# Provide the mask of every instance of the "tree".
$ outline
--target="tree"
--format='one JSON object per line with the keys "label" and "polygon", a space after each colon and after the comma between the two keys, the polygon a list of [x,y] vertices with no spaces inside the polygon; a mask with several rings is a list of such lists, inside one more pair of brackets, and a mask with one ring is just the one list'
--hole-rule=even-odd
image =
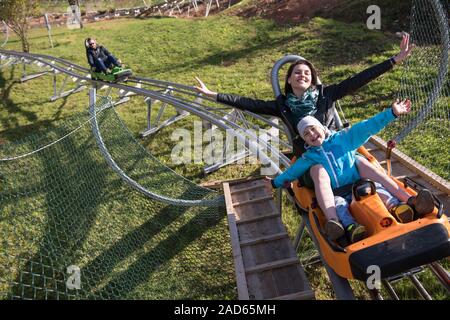
{"label": "tree", "polygon": [[[71,6],[75,5],[79,8],[81,9],[80,5],[79,4],[79,0],[68,0],[69,5]],[[83,25],[81,17],[80,19],[78,19],[80,24],[80,28],[83,29]],[[76,14],[75,12],[72,13]]]}
{"label": "tree", "polygon": [[25,52],[29,52],[28,32],[29,26],[27,18],[37,15],[38,11],[38,0],[0,0],[0,20],[3,20],[8,26],[11,30],[18,35],[21,41],[22,45],[22,50]]}

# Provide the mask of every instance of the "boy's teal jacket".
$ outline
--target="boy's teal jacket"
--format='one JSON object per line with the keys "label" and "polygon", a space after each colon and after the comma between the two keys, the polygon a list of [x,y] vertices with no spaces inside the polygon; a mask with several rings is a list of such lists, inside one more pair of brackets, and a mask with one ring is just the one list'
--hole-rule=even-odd
{"label": "boy's teal jacket", "polygon": [[278,188],[301,177],[312,165],[321,164],[325,168],[330,177],[332,187],[333,189],[356,182],[360,177],[355,164],[355,157],[356,149],[368,141],[371,136],[377,133],[382,129],[390,122],[396,118],[391,108],[389,108],[369,119],[358,123],[348,129],[333,133],[326,139],[321,146],[315,147],[309,147],[305,153],[288,169],[273,180],[273,185]]}

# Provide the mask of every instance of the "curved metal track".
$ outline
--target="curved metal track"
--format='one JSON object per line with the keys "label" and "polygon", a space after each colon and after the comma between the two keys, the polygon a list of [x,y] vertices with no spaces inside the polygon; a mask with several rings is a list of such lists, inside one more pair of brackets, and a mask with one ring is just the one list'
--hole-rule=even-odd
{"label": "curved metal track", "polygon": [[108,164],[125,182],[136,190],[142,193],[148,197],[153,199],[159,201],[172,205],[183,206],[218,206],[223,205],[224,199],[223,197],[218,197],[214,199],[208,200],[190,200],[176,199],[159,195],[155,193],[148,190],[127,175],[118,165],[114,160],[104,143],[97,120],[95,107],[96,107],[94,103],[90,103],[89,112],[92,118],[93,133],[101,152]]}
{"label": "curved metal track", "polygon": [[[250,121],[246,121],[243,115],[239,124],[235,121],[227,119],[227,111],[232,107],[217,107],[217,102],[201,97],[192,87],[169,82],[138,77],[130,77],[129,83],[135,83],[139,85],[134,86],[117,83],[107,83],[91,79],[88,69],[62,59],[46,55],[25,53],[14,51],[0,50],[0,61],[7,60],[4,65],[13,64],[28,64],[33,63],[45,70],[37,76],[48,74],[61,74],[66,76],[65,83],[69,76],[79,84],[88,83],[94,87],[107,86],[109,90],[113,89],[164,102],[207,121],[221,129],[230,131],[251,151],[256,153],[263,163],[269,164],[279,172],[281,171],[278,162],[285,166],[289,166],[289,159],[278,150],[264,140],[260,140],[254,132],[248,129],[257,129],[261,128]],[[110,156],[102,142],[98,127],[94,126],[97,140],[106,160],[116,173],[128,184],[148,197],[174,205],[191,206],[196,205],[209,206],[224,202],[222,197],[211,200],[195,200],[171,199],[151,192],[129,177],[120,169]],[[247,113],[242,113],[253,119],[255,118],[271,126],[275,124],[263,117]],[[173,95],[166,94],[167,90],[160,92],[169,87]],[[199,98],[206,100],[208,104],[198,102]],[[271,158],[266,154],[271,152]],[[151,88],[142,88],[143,85]]]}

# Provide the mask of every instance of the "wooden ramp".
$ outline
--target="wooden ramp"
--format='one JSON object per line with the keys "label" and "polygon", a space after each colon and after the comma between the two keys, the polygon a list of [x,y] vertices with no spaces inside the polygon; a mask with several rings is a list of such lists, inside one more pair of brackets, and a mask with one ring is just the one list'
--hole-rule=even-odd
{"label": "wooden ramp", "polygon": [[[392,175],[400,180],[402,180],[405,176],[411,178],[427,188],[437,196],[444,206],[444,213],[449,214],[450,212],[450,183],[441,177],[435,174],[406,155],[397,149],[393,149],[391,158],[392,168]],[[386,169],[386,142],[377,136],[373,136],[365,146],[370,153],[377,159],[384,169]]]}
{"label": "wooden ramp", "polygon": [[301,300],[314,299],[314,293],[311,288],[281,219],[281,215],[274,202],[271,191],[264,188],[264,180],[255,180],[232,183],[223,183],[224,191],[235,266],[239,300],[282,299]]}

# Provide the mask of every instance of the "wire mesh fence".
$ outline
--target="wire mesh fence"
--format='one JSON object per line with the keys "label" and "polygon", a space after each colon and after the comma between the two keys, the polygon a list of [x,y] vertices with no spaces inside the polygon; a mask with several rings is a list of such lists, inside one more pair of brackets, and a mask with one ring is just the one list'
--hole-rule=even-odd
{"label": "wire mesh fence", "polygon": [[[168,205],[147,198],[125,184],[108,166],[98,148],[92,133],[88,114],[81,114],[61,123],[55,123],[46,133],[24,139],[15,143],[0,145],[0,155],[2,159],[36,150],[41,150],[25,157],[9,161],[0,161],[0,298],[41,299],[208,299],[235,298],[234,279],[231,248],[229,242],[224,207],[183,207]],[[204,198],[218,196],[215,192],[198,187],[164,166],[145,151],[124,127],[113,109],[106,109],[98,115],[101,132],[111,154],[128,174],[144,185],[168,196],[183,198]],[[67,136],[57,143],[48,145],[63,136]]]}
{"label": "wire mesh fence", "polygon": [[393,139],[397,141],[401,150],[418,162],[434,171],[446,180],[450,180],[450,154],[449,150],[450,140],[450,84],[448,76],[449,66],[449,31],[448,18],[449,6],[447,0],[414,0],[412,4],[411,19],[411,40],[415,45],[412,55],[406,62],[401,80],[398,97],[403,99],[408,97],[412,103],[412,112],[394,122],[384,130],[381,136],[386,140]]}

